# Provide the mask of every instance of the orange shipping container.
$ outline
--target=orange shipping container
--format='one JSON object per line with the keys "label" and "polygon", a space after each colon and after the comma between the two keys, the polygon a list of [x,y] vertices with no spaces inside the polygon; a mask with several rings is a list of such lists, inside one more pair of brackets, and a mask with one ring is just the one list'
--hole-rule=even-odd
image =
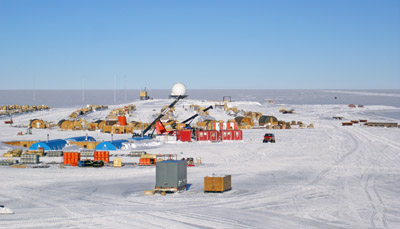
{"label": "orange shipping container", "polygon": [[127,125],[126,116],[120,116],[118,117],[118,121],[120,125],[121,126],[126,126]]}
{"label": "orange shipping container", "polygon": [[80,161],[80,153],[78,152],[65,152],[64,155],[64,164],[71,164],[69,165],[77,166],[78,164],[79,159]]}
{"label": "orange shipping container", "polygon": [[109,163],[109,151],[96,151],[94,154],[94,160],[97,160],[95,161],[100,160],[106,162],[104,163]]}

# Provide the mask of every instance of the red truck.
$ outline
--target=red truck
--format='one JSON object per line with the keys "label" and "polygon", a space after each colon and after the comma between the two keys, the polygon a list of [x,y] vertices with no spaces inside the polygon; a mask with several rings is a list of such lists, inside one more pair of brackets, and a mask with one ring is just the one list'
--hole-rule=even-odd
{"label": "red truck", "polygon": [[267,142],[275,143],[275,138],[274,134],[270,133],[266,133],[264,136],[263,143],[269,143]]}
{"label": "red truck", "polygon": [[10,120],[4,121],[5,124],[11,124],[9,125],[13,124],[13,121],[11,117]]}

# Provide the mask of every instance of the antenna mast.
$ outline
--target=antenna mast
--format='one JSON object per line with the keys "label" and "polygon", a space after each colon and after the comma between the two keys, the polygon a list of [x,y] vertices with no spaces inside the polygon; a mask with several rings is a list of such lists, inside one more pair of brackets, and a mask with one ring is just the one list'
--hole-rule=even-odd
{"label": "antenna mast", "polygon": [[116,74],[114,77],[114,105],[116,102]]}
{"label": "antenna mast", "polygon": [[83,79],[83,85],[82,98],[82,102],[85,102],[85,79]]}
{"label": "antenna mast", "polygon": [[126,74],[124,77],[124,100],[126,103],[126,83],[127,85],[126,80]]}

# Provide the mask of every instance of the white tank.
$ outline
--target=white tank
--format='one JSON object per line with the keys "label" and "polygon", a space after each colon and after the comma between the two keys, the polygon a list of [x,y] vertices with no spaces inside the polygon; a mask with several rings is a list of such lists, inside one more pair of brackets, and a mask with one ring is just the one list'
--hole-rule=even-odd
{"label": "white tank", "polygon": [[172,90],[171,96],[181,96],[185,95],[186,92],[186,88],[184,84],[179,82],[173,85]]}

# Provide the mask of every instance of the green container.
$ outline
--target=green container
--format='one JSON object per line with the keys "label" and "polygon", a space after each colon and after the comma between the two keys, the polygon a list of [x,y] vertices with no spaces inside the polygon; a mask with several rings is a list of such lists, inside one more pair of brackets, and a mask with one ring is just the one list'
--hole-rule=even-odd
{"label": "green container", "polygon": [[165,160],[156,164],[156,189],[164,190],[169,191],[177,191],[186,189],[187,185],[187,165],[186,161],[180,160]]}

